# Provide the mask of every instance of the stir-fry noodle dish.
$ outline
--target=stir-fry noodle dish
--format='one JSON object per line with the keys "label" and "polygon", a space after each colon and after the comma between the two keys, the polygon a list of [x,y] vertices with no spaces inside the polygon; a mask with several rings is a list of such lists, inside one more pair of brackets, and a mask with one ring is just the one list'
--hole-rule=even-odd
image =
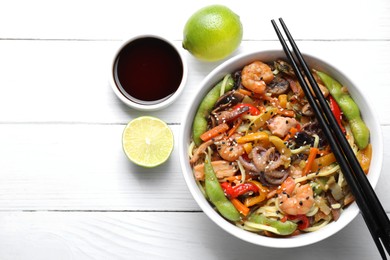
{"label": "stir-fry noodle dish", "polygon": [[[324,134],[291,67],[286,61],[278,60],[267,62],[257,60],[222,78],[205,96],[199,105],[193,121],[191,143],[188,148],[189,161],[196,181],[204,196],[221,216],[238,227],[264,236],[277,237],[295,236],[303,233],[315,231],[338,219],[345,208],[353,202],[354,198]],[[332,76],[313,68],[312,73],[338,122],[339,126],[345,135],[365,173],[369,172],[372,150],[368,129],[361,117],[359,108],[348,91],[348,86],[343,86]]]}

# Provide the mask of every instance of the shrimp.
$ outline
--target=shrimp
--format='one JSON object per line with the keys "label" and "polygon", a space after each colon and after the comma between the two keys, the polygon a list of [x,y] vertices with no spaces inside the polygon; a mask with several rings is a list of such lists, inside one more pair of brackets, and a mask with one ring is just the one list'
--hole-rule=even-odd
{"label": "shrimp", "polygon": [[[289,215],[296,215],[307,214],[310,210],[314,204],[313,191],[309,184],[304,184],[306,185],[301,185],[296,188],[291,193],[291,187],[286,187],[286,189],[281,192],[278,197],[279,199],[279,209],[285,213]],[[294,185],[296,183],[290,182],[289,186]],[[289,177],[287,180],[291,178]]]}
{"label": "shrimp", "polygon": [[221,140],[214,143],[217,145],[217,149],[219,154],[224,160],[232,162],[238,160],[240,156],[244,154],[245,150],[242,144],[238,144],[235,139],[241,136],[238,134],[233,134],[230,138]]}
{"label": "shrimp", "polygon": [[242,75],[241,77],[242,81],[242,85],[246,88],[258,94],[262,94],[265,92],[266,88],[266,84],[270,83],[274,78],[274,76],[270,67],[266,64],[260,61],[254,61],[254,62],[244,67],[242,71]]}
{"label": "shrimp", "polygon": [[298,166],[291,165],[289,169],[289,174],[293,179],[302,177],[303,170]]}

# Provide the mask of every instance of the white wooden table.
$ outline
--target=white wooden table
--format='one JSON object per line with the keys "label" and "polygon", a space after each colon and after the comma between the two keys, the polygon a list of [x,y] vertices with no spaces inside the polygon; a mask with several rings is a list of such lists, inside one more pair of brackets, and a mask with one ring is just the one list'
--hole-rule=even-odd
{"label": "white wooden table", "polygon": [[[126,123],[137,116],[148,114],[165,120],[178,138],[183,109],[203,78],[220,63],[202,63],[186,53],[189,69],[188,83],[183,94],[173,105],[159,112],[148,113],[135,111],[124,106],[115,96],[108,83],[108,70],[113,52],[122,40],[134,35],[151,32],[166,36],[180,46],[185,22],[194,11],[210,3],[206,1],[146,0],[136,2],[108,0],[29,1],[29,0],[0,1],[0,259],[301,259],[379,259],[379,254],[360,215],[340,233],[313,245],[296,249],[273,249],[253,245],[231,236],[212,223],[198,207],[188,190],[180,171],[177,145],[169,161],[162,166],[151,170],[138,167],[129,162],[122,151],[121,135]],[[346,1],[332,0],[315,3],[311,1],[220,1],[212,2],[225,4],[239,14],[244,27],[244,40],[236,54],[254,50],[281,49],[269,20],[283,17],[303,52],[312,53],[326,58],[342,69],[363,88],[378,113],[384,136],[385,159],[381,176],[376,191],[386,210],[390,213],[390,163],[389,159],[390,149],[390,4],[389,0],[363,1]]]}

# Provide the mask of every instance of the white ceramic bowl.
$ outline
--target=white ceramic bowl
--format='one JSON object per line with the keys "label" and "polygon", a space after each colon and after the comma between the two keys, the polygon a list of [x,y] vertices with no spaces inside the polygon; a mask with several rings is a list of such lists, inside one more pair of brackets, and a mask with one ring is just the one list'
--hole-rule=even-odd
{"label": "white ceramic bowl", "polygon": [[[113,90],[116,95],[123,103],[132,108],[143,111],[154,111],[162,109],[173,103],[182,93],[186,84],[188,74],[188,70],[187,63],[185,59],[183,54],[183,50],[175,46],[173,42],[162,36],[155,34],[144,34],[140,35],[134,36],[126,40],[124,40],[116,50],[110,65],[109,78],[109,82]],[[153,102],[147,102],[140,101],[138,102],[133,99],[128,98],[119,88],[115,79],[115,65],[119,54],[126,46],[135,41],[144,39],[146,38],[152,38],[164,42],[170,46],[178,55],[181,61],[182,69],[182,77],[180,83],[177,87],[175,92],[169,96],[159,101]],[[156,86],[150,86],[151,91]]]}
{"label": "white ceramic bowl", "polygon": [[[228,222],[212,208],[199,189],[194,178],[187,154],[187,148],[190,142],[192,123],[199,104],[208,91],[228,73],[232,73],[255,60],[268,61],[272,61],[278,58],[285,58],[283,51],[271,50],[269,51],[261,51],[237,56],[228,60],[216,68],[201,82],[196,94],[189,104],[182,121],[183,124],[179,143],[181,166],[184,177],[190,191],[197,203],[207,216],[217,225],[229,233],[245,241],[255,244],[263,246],[279,248],[290,248],[303,246],[315,243],[329,237],[342,229],[354,219],[359,214],[359,209],[355,202],[343,211],[338,221],[331,223],[319,230],[311,233],[307,233],[288,238],[272,238],[259,235],[241,229]],[[304,55],[305,59],[311,68],[315,68],[331,75],[342,84],[348,87],[350,93],[359,107],[361,111],[363,119],[370,129],[371,135],[370,141],[373,148],[372,162],[368,176],[370,182],[375,188],[381,171],[383,155],[383,145],[380,125],[370,103],[359,89],[357,85],[340,70],[323,60],[310,55]]]}

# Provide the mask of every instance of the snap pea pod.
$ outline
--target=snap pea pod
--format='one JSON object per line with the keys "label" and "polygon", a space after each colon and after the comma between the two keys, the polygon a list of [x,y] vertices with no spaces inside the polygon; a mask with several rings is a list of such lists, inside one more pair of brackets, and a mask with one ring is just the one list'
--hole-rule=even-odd
{"label": "snap pea pod", "polygon": [[205,190],[208,198],[215,206],[220,214],[227,219],[231,221],[240,221],[240,214],[238,211],[225,195],[223,190],[216,176],[213,168],[211,163],[209,155],[206,155],[204,166],[205,176]]}
{"label": "snap pea pod", "polygon": [[[221,92],[221,89],[224,84],[224,79],[215,86],[209,91],[202,101],[199,106],[193,122],[193,129],[192,127],[193,135],[193,140],[198,147],[202,142],[199,136],[207,130],[207,119],[214,105],[220,96]],[[230,74],[226,76],[227,78],[224,88],[224,92],[230,91],[234,85],[234,80]]]}
{"label": "snap pea pod", "polygon": [[276,234],[283,235],[289,235],[293,233],[297,228],[297,224],[291,221],[287,220],[284,222],[281,221],[268,218],[262,214],[252,214],[248,219],[250,222],[263,225],[272,227],[272,228],[276,229]]}
{"label": "snap pea pod", "polygon": [[365,124],[361,117],[359,108],[355,102],[350,95],[342,90],[342,85],[334,79],[328,75],[320,71],[316,71],[316,73],[320,78],[328,89],[330,93],[337,103],[348,121],[354,138],[357,145],[359,149],[364,149],[368,145],[370,133],[368,128]]}

